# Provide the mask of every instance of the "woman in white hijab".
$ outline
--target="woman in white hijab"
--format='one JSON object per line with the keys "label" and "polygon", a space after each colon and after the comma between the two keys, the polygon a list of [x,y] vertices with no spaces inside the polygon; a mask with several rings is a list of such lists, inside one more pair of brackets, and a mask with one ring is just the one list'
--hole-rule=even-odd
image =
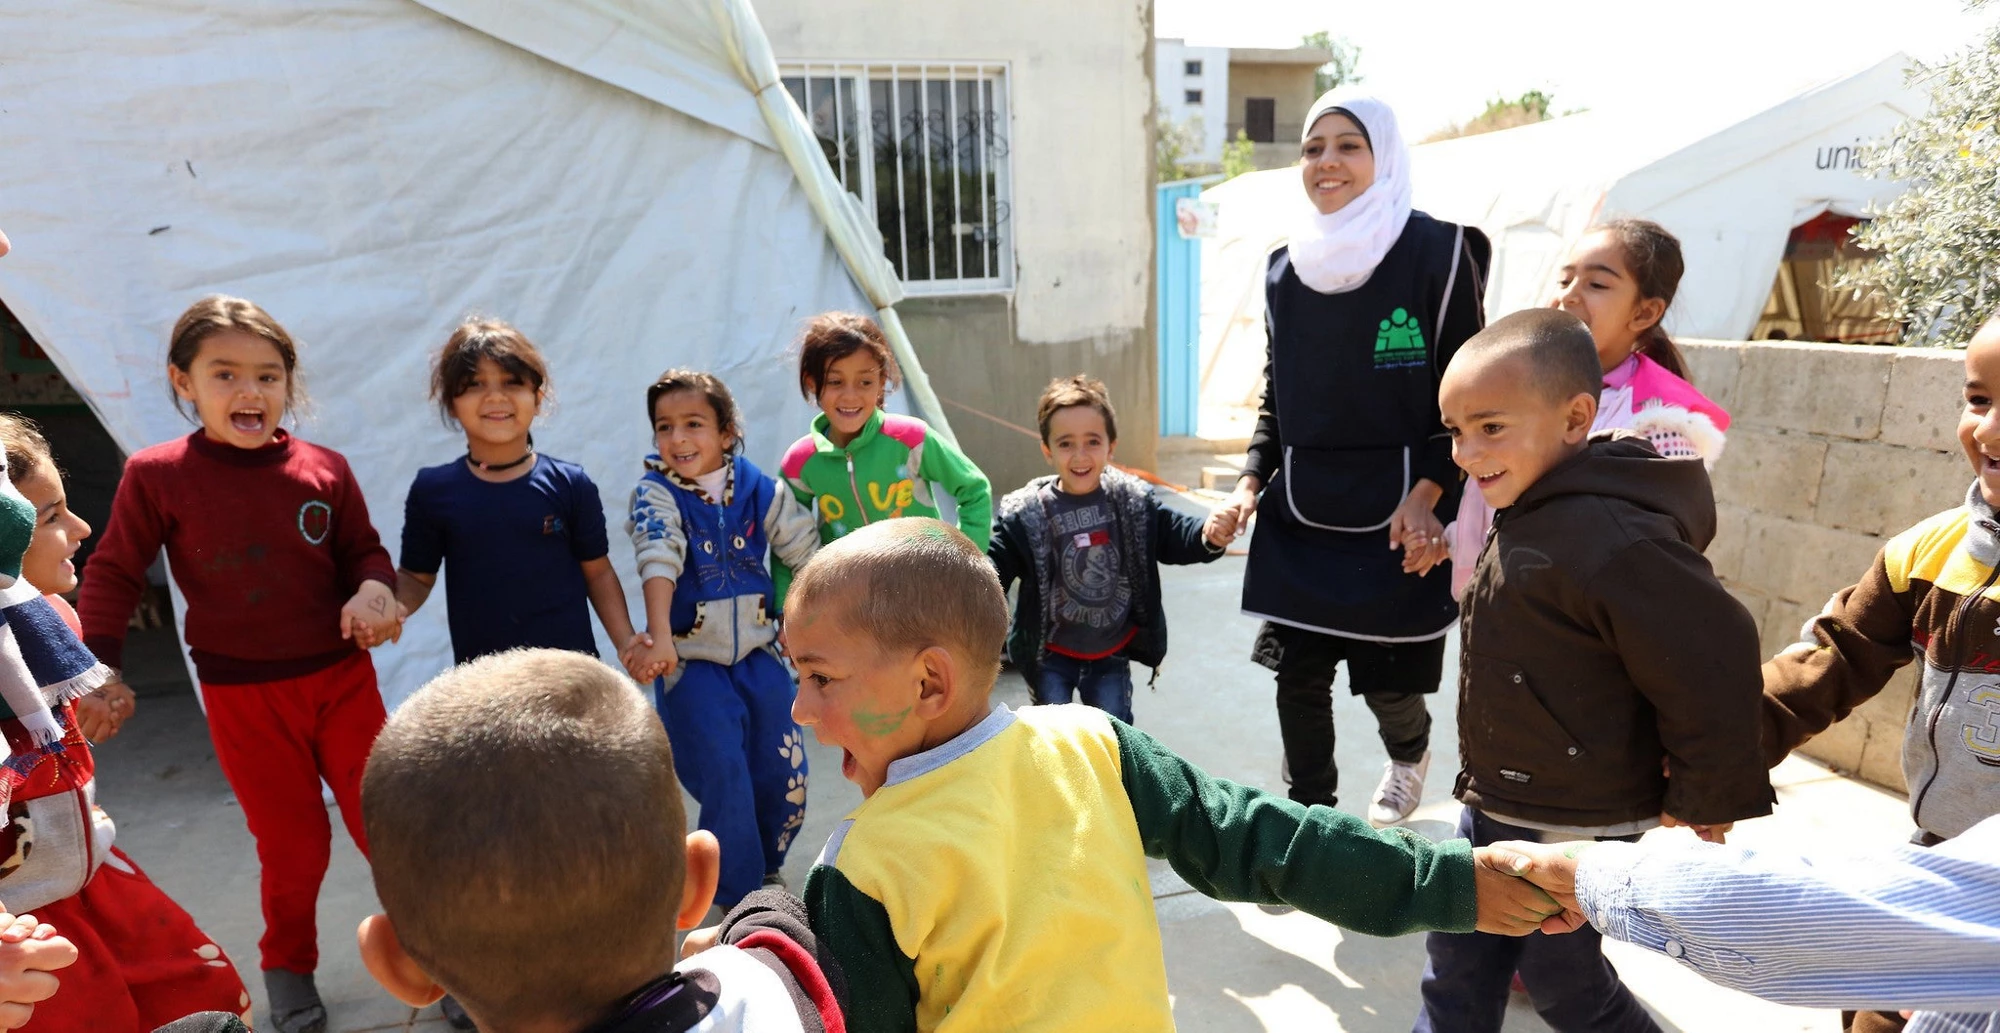
{"label": "woman in white hijab", "polygon": [[1410,159],[1392,111],[1379,100],[1337,89],[1316,101],[1303,131],[1299,166],[1310,209],[1269,264],[1266,281],[1269,349],[1264,397],[1246,468],[1224,513],[1239,531],[1261,506],[1245,576],[1243,610],[1264,620],[1253,658],[1276,672],[1277,703],[1293,800],[1332,805],[1337,791],[1331,688],[1339,663],[1347,662],[1350,686],[1373,710],[1390,759],[1368,815],[1379,826],[1404,820],[1419,802],[1428,762],[1430,722],[1423,695],[1438,690],[1446,635],[1458,616],[1446,572],[1431,572],[1442,557],[1443,518],[1456,511],[1459,480],[1437,405],[1437,381],[1456,348],[1485,325],[1481,298],[1492,249],[1482,233],[1411,210]]}

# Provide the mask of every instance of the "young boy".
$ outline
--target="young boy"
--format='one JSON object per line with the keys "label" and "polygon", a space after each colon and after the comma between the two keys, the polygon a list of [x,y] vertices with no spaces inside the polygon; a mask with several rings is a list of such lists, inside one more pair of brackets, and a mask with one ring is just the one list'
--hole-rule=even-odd
{"label": "young boy", "polygon": [[[1880,691],[1896,671],[1920,656],[1923,662],[1918,698],[1907,726],[1902,754],[1918,845],[1935,845],[2000,812],[2000,637],[2000,516],[2000,405],[2000,315],[1985,324],[1966,349],[1964,403],[1957,436],[1976,477],[1961,505],[1924,520],[1888,541],[1858,583],[1839,592],[1804,630],[1803,639],[1764,665],[1765,760],[1773,764]],[[1863,1015],[1849,1024],[1856,1033],[1874,1033],[1902,1028],[1894,1015]]]}
{"label": "young boy", "polygon": [[[1641,438],[1590,435],[1602,376],[1592,336],[1578,319],[1553,309],[1507,316],[1470,339],[1447,366],[1439,399],[1457,463],[1498,513],[1462,603],[1459,798],[1466,806],[1458,830],[1477,847],[1501,840],[1631,839],[1660,824],[1689,824],[1716,838],[1735,820],[1769,813],[1773,795],[1759,751],[1758,634],[1750,615],[1724,589],[1701,554],[1717,523],[1711,489],[1702,463],[1659,457]],[[1512,975],[1517,971],[1543,1017],[1557,1030],[1654,1031],[1658,1028],[1602,955],[1600,936],[1588,929],[1563,937],[1433,933],[1417,1031],[1499,1031]]]}
{"label": "young boy", "polygon": [[1018,579],[1022,583],[1006,653],[1030,685],[1035,704],[1067,704],[1075,696],[1129,724],[1133,722],[1131,661],[1158,669],[1166,653],[1167,631],[1157,565],[1204,563],[1222,555],[1227,542],[1213,514],[1205,523],[1164,506],[1145,483],[1109,467],[1117,440],[1116,416],[1104,385],[1095,378],[1079,375],[1052,381],[1039,399],[1038,417],[1043,453],[1057,473],[1035,479],[1002,499],[988,553],[1005,591]]}
{"label": "young boy", "polygon": [[1034,706],[1017,713],[989,701],[1008,620],[1005,595],[985,554],[964,535],[934,520],[904,517],[864,527],[823,548],[793,583],[784,635],[802,681],[794,716],[842,754],[842,772],[867,797],[830,838],[806,885],[813,927],[842,965],[854,994],[848,1020],[853,1030],[1172,1030],[1173,1024],[1145,856],[1165,857],[1192,886],[1219,898],[1286,904],[1355,929],[1384,936],[1430,927],[1524,933],[1561,907],[1521,881],[1482,864],[1464,844],[1435,845],[1402,828],[1376,832],[1356,817],[1210,778],[1150,737],[1092,707]]}
{"label": "young boy", "polygon": [[413,1007],[427,1006],[449,991],[485,1033],[677,1033],[681,1031],[825,1031],[841,1028],[833,972],[820,966],[801,904],[777,889],[753,892],[724,920],[719,945],[674,967],[675,931],[694,926],[711,905],[720,865],[717,842],[706,830],[686,835],[681,792],[665,730],[630,680],[593,658],[563,650],[520,650],[495,654],[445,673],[420,690],[388,721],[369,758],[361,789],[374,881],[384,911],[363,921],[358,933],[363,963],[386,991]]}

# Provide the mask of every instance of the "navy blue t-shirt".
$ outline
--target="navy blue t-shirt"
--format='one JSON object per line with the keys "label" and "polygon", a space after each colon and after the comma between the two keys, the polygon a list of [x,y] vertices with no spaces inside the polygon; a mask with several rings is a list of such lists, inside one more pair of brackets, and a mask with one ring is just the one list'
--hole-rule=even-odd
{"label": "navy blue t-shirt", "polygon": [[400,566],[414,573],[433,575],[446,566],[445,588],[450,631],[456,663],[521,646],[566,649],[596,655],[587,588],[580,564],[608,555],[607,531],[599,491],[581,466],[542,455],[528,475],[501,484],[479,480],[463,460],[419,470],[407,497]]}

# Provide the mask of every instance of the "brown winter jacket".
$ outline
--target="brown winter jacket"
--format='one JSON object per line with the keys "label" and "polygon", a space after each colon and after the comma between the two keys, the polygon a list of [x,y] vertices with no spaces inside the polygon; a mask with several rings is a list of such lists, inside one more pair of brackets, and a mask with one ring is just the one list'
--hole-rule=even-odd
{"label": "brown winter jacket", "polygon": [[1773,795],[1760,747],[1762,690],[1758,631],[1748,613],[1722,586],[1701,554],[1716,530],[1715,506],[1707,475],[1700,461],[1661,458],[1639,437],[1600,434],[1582,452],[1556,465],[1497,517],[1463,601],[1459,726],[1463,767],[1454,790],[1461,802],[1508,817],[1563,826],[1602,828],[1668,813],[1685,822],[1714,825],[1770,813]]}

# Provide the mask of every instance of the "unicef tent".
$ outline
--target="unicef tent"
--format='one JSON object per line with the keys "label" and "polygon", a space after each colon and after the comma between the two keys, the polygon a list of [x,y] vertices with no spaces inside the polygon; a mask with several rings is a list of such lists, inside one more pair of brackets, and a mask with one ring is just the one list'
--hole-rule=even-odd
{"label": "unicef tent", "polygon": [[[1688,269],[1666,322],[1670,332],[1689,337],[1740,338],[1749,335],[1764,308],[1793,229],[1827,213],[1853,217],[1901,190],[1899,184],[1863,178],[1855,171],[1857,147],[1927,108],[1927,98],[1904,81],[1910,59],[1901,54],[1743,117],[1696,104],[1645,112],[1592,111],[1514,129],[1413,147],[1414,204],[1437,217],[1479,226],[1494,240],[1496,252],[1486,300],[1489,314],[1501,314],[1544,302],[1562,254],[1592,221],[1615,216],[1653,218],[1681,237]],[[1242,175],[1208,190],[1203,198],[1217,205],[1217,236],[1203,246],[1203,403],[1212,409],[1254,402],[1263,359],[1261,275],[1263,257],[1280,243],[1304,199],[1296,169]]]}
{"label": "unicef tent", "polygon": [[[744,0],[217,0],[172,5],[133,0],[1,4],[0,217],[16,248],[0,265],[0,296],[127,452],[186,433],[162,375],[166,333],[180,309],[207,292],[239,293],[264,305],[300,339],[312,406],[301,432],[349,456],[392,554],[400,535],[402,498],[415,469],[457,456],[464,442],[425,399],[428,356],[466,313],[510,319],[542,346],[553,364],[556,406],[536,427],[541,448],[587,465],[603,489],[615,560],[640,615],[630,549],[621,544],[625,498],[651,441],[642,388],[670,365],[712,369],[729,382],[747,418],[747,452],[768,470],[810,417],[786,357],[801,321],[825,309],[879,310],[901,351],[917,407],[937,426],[944,422],[890,307],[901,295],[868,218],[832,178]],[[449,662],[441,593],[411,623],[401,644],[376,653],[386,694],[397,700]]]}

